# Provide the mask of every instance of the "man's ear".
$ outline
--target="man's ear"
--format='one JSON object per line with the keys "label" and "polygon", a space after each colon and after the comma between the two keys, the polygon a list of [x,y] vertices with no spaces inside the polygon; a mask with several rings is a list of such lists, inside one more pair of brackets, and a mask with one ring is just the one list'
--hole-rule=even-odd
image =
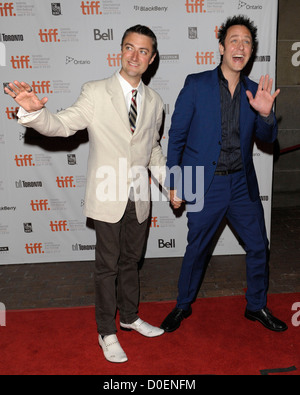
{"label": "man's ear", "polygon": [[220,43],[219,46],[219,50],[221,55],[223,56],[224,54],[225,49],[223,45]]}
{"label": "man's ear", "polygon": [[150,66],[153,62],[157,54],[155,53],[152,57],[149,63]]}

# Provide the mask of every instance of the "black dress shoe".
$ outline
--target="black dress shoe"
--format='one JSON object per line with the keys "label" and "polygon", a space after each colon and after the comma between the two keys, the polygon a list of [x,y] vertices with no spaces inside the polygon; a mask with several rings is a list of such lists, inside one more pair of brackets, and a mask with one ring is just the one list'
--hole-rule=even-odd
{"label": "black dress shoe", "polygon": [[246,309],[245,313],[245,317],[250,320],[254,321],[258,321],[268,329],[274,331],[278,332],[282,332],[288,329],[288,326],[283,322],[278,319],[272,315],[268,308],[264,308],[256,312],[251,311]]}
{"label": "black dress shoe", "polygon": [[160,327],[162,329],[166,332],[172,332],[176,330],[180,327],[182,321],[187,318],[192,314],[192,309],[190,306],[188,310],[184,310],[176,307],[166,318],[163,322]]}

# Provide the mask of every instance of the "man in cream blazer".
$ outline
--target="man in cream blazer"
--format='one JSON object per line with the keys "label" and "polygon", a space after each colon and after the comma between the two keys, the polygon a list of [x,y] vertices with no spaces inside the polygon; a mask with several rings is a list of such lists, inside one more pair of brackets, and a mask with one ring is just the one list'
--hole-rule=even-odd
{"label": "man in cream blazer", "polygon": [[[121,330],[135,330],[147,337],[160,336],[164,331],[141,320],[138,316],[139,290],[138,263],[142,255],[146,239],[150,209],[150,192],[148,168],[165,169],[165,160],[159,143],[163,114],[163,103],[158,94],[140,81],[143,74],[154,60],[157,52],[157,42],[154,33],[146,27],[138,25],[126,30],[122,40],[122,69],[106,80],[88,82],[83,87],[80,96],[72,106],[54,115],[45,106],[47,98],[39,99],[27,83],[15,81],[5,91],[21,106],[18,122],[47,136],[57,136],[68,137],[80,130],[87,129],[89,134],[89,154],[84,214],[94,220],[97,238],[95,275],[96,295],[96,319],[100,345],[107,360],[111,362],[124,362],[128,360],[116,336],[117,330],[115,320],[117,308],[120,312]],[[133,89],[137,89],[137,118],[134,132],[130,129],[129,115]],[[163,183],[163,171],[161,171],[161,179]]]}

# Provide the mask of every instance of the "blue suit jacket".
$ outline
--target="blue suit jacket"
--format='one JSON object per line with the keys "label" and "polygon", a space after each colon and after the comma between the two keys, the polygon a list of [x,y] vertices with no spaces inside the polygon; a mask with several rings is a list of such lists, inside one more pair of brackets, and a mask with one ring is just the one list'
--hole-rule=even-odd
{"label": "blue suit jacket", "polygon": [[[188,187],[195,188],[197,177],[196,166],[204,166],[204,195],[207,191],[212,182],[220,154],[222,137],[221,122],[221,112],[220,91],[218,75],[218,68],[213,70],[190,75],[186,79],[185,84],[177,99],[169,133],[169,137],[167,161],[168,174],[166,185],[171,189],[183,190],[182,198],[187,201],[191,201],[184,190]],[[257,91],[258,84],[245,77],[245,85],[241,83],[240,128],[240,138],[242,159],[247,181],[250,198],[254,201],[259,198],[258,185],[253,162],[253,138],[256,137],[260,140],[267,142],[274,142],[277,136],[277,122],[274,114],[274,121],[272,125],[267,124],[250,105],[245,90],[251,91],[254,97]],[[183,176],[189,174],[184,171],[185,166],[192,168],[192,177],[186,185]],[[180,166],[181,172],[172,171],[172,166]]]}

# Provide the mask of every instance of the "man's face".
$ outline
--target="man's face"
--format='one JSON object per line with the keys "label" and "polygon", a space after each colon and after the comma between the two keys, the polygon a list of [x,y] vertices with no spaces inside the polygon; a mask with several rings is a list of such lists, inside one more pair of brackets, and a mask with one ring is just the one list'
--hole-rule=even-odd
{"label": "man's face", "polygon": [[222,70],[229,72],[240,72],[244,69],[248,62],[252,54],[253,50],[253,46],[252,37],[249,29],[242,25],[236,25],[230,27],[227,32],[224,48],[220,43],[220,54],[223,55]]}
{"label": "man's face", "polygon": [[125,38],[122,47],[122,66],[121,75],[133,86],[138,85],[139,82],[143,74],[147,69],[150,64],[154,61],[155,55],[152,54],[153,48],[152,38],[141,34],[135,33],[129,33]]}

